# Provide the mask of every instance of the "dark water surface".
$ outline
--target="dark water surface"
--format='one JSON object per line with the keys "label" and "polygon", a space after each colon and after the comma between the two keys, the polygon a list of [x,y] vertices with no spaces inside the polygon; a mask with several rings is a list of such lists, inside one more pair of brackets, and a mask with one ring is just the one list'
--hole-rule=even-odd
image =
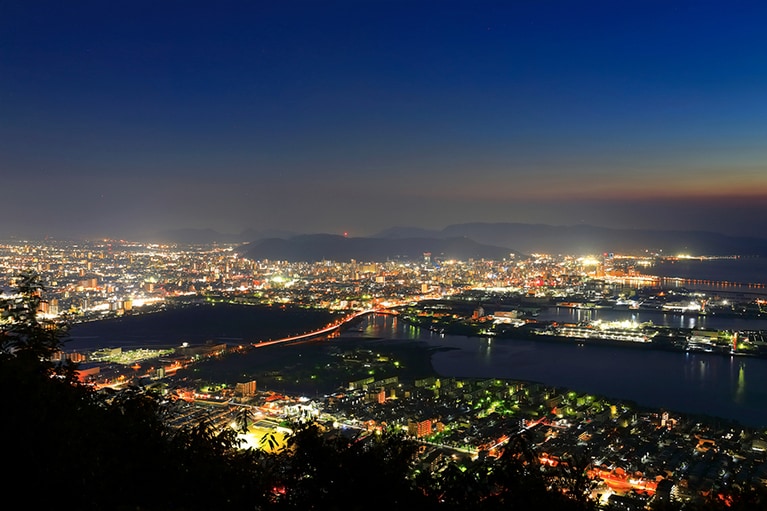
{"label": "dark water surface", "polygon": [[77,324],[71,328],[69,339],[64,346],[66,350],[86,350],[109,346],[129,348],[146,347],[155,348],[163,346],[174,347],[182,343],[201,344],[208,341],[231,344],[243,344],[272,339],[313,330],[331,322],[335,316],[326,310],[299,308],[218,304],[214,305],[202,305],[171,309],[156,313],[128,316],[121,318]]}
{"label": "dark water surface", "polygon": [[767,284],[767,258],[753,257],[740,257],[736,259],[722,259],[700,260],[695,259],[671,261],[664,261],[657,263],[645,271],[653,275],[664,277],[690,279],[703,279],[718,282],[726,282],[748,284]]}
{"label": "dark water surface", "polygon": [[[691,354],[605,346],[580,346],[552,341],[473,338],[458,336],[445,336],[415,327],[393,316],[366,316],[344,333],[344,338],[380,338],[382,343],[392,340],[413,340],[413,350],[427,348],[451,348],[442,350],[433,349],[431,359],[434,370],[441,376],[514,379],[533,381],[635,402],[639,405],[687,413],[699,413],[738,421],[745,425],[767,427],[767,359],[702,353]],[[201,306],[115,320],[75,325],[68,349],[93,349],[103,346],[176,346],[185,341],[196,343],[212,340],[234,344],[295,334],[328,323],[332,317],[329,313],[317,310],[268,308],[237,306]],[[282,357],[284,350],[304,350],[307,357],[317,349],[316,342],[292,346],[282,345],[255,350],[271,357]],[[244,370],[239,360],[231,369],[238,372]]]}
{"label": "dark water surface", "polygon": [[686,413],[711,415],[737,421],[748,426],[767,427],[767,359],[702,353],[693,354],[603,346],[579,346],[560,342],[505,339],[470,338],[458,336],[445,336],[413,327],[393,317],[368,317],[364,325],[364,333],[393,339],[404,338],[424,340],[430,345],[450,347],[456,349],[435,352],[431,358],[434,369],[442,376],[515,379],[533,381],[606,396],[616,399],[633,401],[642,406],[665,409]]}

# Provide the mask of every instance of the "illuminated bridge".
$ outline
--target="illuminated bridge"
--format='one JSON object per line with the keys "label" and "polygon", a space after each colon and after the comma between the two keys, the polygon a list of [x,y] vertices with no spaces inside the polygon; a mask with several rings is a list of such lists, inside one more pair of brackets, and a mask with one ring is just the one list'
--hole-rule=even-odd
{"label": "illuminated bridge", "polygon": [[384,314],[397,315],[397,312],[388,308],[375,308],[356,312],[316,330],[300,334],[273,340],[255,342],[251,345],[257,348],[276,344],[292,342],[308,339],[332,333],[361,317],[371,314]]}

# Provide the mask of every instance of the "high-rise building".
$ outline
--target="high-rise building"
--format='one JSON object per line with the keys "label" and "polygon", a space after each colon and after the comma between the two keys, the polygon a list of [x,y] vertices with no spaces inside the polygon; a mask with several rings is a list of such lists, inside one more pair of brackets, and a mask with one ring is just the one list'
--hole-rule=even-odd
{"label": "high-rise building", "polygon": [[418,422],[412,421],[408,421],[408,434],[421,438],[432,434],[432,423],[430,419],[426,419]]}
{"label": "high-rise building", "polygon": [[242,383],[237,383],[235,388],[235,392],[243,397],[251,397],[255,395],[257,388],[256,382],[257,381],[253,380],[248,382]]}

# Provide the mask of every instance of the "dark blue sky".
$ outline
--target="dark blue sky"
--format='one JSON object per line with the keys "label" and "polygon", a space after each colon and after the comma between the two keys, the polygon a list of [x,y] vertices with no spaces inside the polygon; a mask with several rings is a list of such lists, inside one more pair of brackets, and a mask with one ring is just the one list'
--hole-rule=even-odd
{"label": "dark blue sky", "polygon": [[272,228],[303,232],[344,232],[363,236],[396,224],[440,228],[448,224],[475,221],[577,224],[666,229],[691,228],[767,237],[767,7],[761,2],[573,1],[286,1],[16,1],[0,2],[0,187],[3,212],[0,235],[73,235],[134,237],[170,228],[213,228],[223,232]]}

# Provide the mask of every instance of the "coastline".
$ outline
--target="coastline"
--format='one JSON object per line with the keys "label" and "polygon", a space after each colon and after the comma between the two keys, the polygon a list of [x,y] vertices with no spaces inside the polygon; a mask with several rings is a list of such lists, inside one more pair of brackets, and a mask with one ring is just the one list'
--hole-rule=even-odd
{"label": "coastline", "polygon": [[[616,335],[627,334],[618,332],[613,339],[607,333],[599,336],[557,334],[543,329],[551,325],[541,324],[539,328],[526,325],[505,330],[492,334],[484,333],[479,326],[464,323],[443,330],[423,325],[404,316],[402,320],[416,327],[447,335],[494,339],[520,339],[534,341],[561,343],[575,345],[596,345],[630,349],[653,350],[682,353],[709,353],[726,356],[767,358],[767,346],[756,346],[756,351],[734,351],[729,344],[713,343],[702,344],[687,341],[695,332],[693,329],[656,326],[651,328],[656,332],[665,332],[669,335],[652,335],[645,341],[635,341],[618,339]],[[767,331],[761,330],[762,336]]]}
{"label": "coastline", "polygon": [[[380,346],[392,346],[391,341],[397,342],[396,347],[403,347],[412,350],[411,359],[420,358],[420,368],[430,368],[432,377],[450,379],[461,379],[476,381],[500,380],[509,383],[520,383],[526,385],[537,385],[554,389],[558,392],[563,393],[572,391],[584,394],[587,391],[567,386],[553,385],[540,380],[515,378],[448,375],[440,372],[434,368],[433,361],[434,354],[442,352],[460,351],[460,348],[448,346],[434,347],[423,341],[404,339],[381,339],[382,343]],[[740,426],[755,431],[764,429],[767,425],[759,426],[742,424],[739,420],[711,414],[680,411],[666,407],[656,407],[642,404],[632,399],[623,398],[603,392],[589,393],[600,399],[617,403],[623,404],[639,413],[655,413],[670,412],[681,417],[708,424]],[[592,343],[592,345],[607,348],[612,347],[612,344]],[[562,343],[560,339],[555,339],[550,342]],[[425,374],[419,370],[416,374]],[[380,351],[388,351],[384,348]],[[506,341],[512,339],[502,339]]]}
{"label": "coastline", "polygon": [[[194,366],[202,371],[185,371],[185,385],[200,378],[232,385],[250,379],[259,379],[259,387],[288,392],[293,390],[311,396],[333,392],[356,378],[340,367],[335,368],[335,375],[317,373],[315,368],[322,359],[332,364],[339,359],[329,355],[335,347],[341,350],[369,349],[390,354],[392,359],[401,358],[401,366],[390,373],[404,380],[432,376],[443,377],[460,376],[475,379],[497,378],[502,380],[545,383],[549,381],[552,386],[586,390],[594,394],[615,396],[613,400],[640,403],[647,409],[661,409],[631,392],[626,393],[612,385],[595,384],[589,380],[594,373],[607,374],[621,364],[634,364],[632,351],[647,364],[648,370],[659,370],[667,374],[672,364],[677,372],[684,366],[695,379],[683,382],[664,378],[672,388],[706,388],[706,396],[728,385],[726,380],[738,377],[737,371],[731,374],[729,359],[738,364],[749,363],[745,378],[745,401],[735,403],[733,396],[719,395],[716,399],[727,405],[713,405],[705,413],[685,411],[686,415],[703,415],[742,424],[763,423],[761,408],[754,408],[754,393],[759,391],[754,384],[763,372],[761,357],[725,357],[720,354],[692,351],[687,353],[695,358],[685,357],[683,352],[645,344],[636,346],[629,343],[592,339],[582,347],[603,348],[592,352],[579,349],[573,338],[510,335],[493,337],[446,334],[446,343],[441,346],[439,336],[422,327],[417,330],[391,330],[391,323],[379,317],[381,328],[375,326],[376,320],[371,318],[364,329],[350,329],[331,339],[306,341],[280,347],[253,350],[250,358],[234,353],[223,360],[207,362]],[[554,366],[535,370],[507,370],[506,365],[512,362],[516,366],[519,356],[536,364],[554,362]],[[585,364],[581,372],[591,374],[566,378],[561,373],[563,366],[576,364]],[[476,342],[462,342],[471,339],[492,339],[493,353],[475,351]],[[668,357],[661,357],[664,369],[657,369],[653,351],[660,353],[674,351],[683,357],[670,357],[678,362],[669,363]],[[448,375],[437,369],[444,356],[453,357],[455,370]],[[280,313],[278,322],[285,329],[295,327],[291,316]],[[179,335],[194,331],[193,323],[185,322],[182,330],[174,331]],[[478,373],[475,361],[485,364],[492,363],[494,368]],[[531,345],[539,345],[534,359],[525,358]],[[649,386],[645,394],[662,396],[665,392]],[[678,400],[663,405],[669,410],[681,409]],[[153,324],[161,315],[146,315],[146,322]],[[112,323],[116,332],[125,329],[126,323]],[[543,371],[554,371],[557,378],[547,380]],[[248,317],[258,309],[249,308],[240,310]],[[744,405],[754,410],[745,415],[739,411]],[[236,326],[248,330],[248,324],[237,321]],[[515,352],[514,358],[508,359],[504,350]],[[710,364],[709,373],[702,373],[703,364]],[[546,345],[566,347],[561,349],[542,348]],[[246,335],[244,330],[232,332],[238,336]],[[464,344],[469,352],[461,354]],[[203,311],[199,309],[191,313],[197,315]],[[292,370],[305,368],[293,375]],[[696,360],[695,365],[683,360]],[[218,306],[210,311],[222,311]],[[591,362],[599,360],[600,367]],[[655,400],[666,403],[666,398]],[[465,375],[468,368],[473,374]]]}

